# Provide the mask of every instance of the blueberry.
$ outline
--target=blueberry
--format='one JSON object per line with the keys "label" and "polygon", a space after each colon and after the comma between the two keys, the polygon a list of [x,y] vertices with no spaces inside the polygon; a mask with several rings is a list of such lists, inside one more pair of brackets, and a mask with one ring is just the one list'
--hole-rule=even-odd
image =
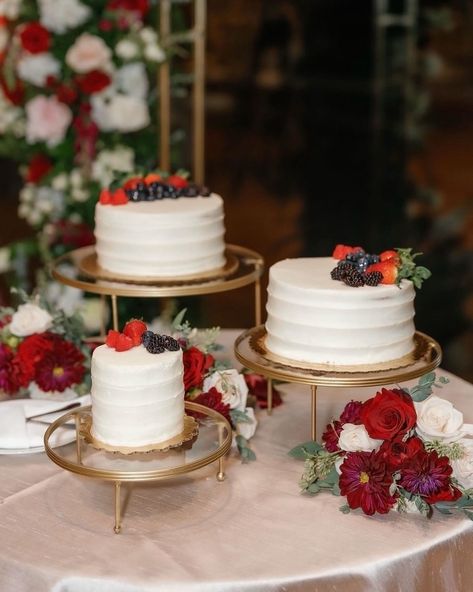
{"label": "blueberry", "polygon": [[155,334],[152,331],[148,330],[144,332],[141,337],[141,341],[145,347],[146,347],[148,343],[150,343],[153,338]]}

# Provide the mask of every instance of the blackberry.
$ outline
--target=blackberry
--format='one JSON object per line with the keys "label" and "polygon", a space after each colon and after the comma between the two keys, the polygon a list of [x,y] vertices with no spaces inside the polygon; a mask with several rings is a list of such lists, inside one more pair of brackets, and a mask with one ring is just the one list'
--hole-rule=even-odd
{"label": "blackberry", "polygon": [[161,336],[162,338],[162,343],[163,347],[169,351],[177,351],[180,349],[180,345],[177,340],[169,336]]}
{"label": "blackberry", "polygon": [[345,275],[343,280],[345,284],[351,287],[362,287],[365,283],[363,275],[355,269],[353,269]]}
{"label": "blackberry", "polygon": [[154,340],[152,340],[146,347],[146,348],[149,353],[156,354],[164,353],[165,352],[165,348],[158,342]]}
{"label": "blackberry", "polygon": [[201,187],[199,192],[201,196],[205,197],[209,197],[211,194],[211,192],[207,187],[203,186]]}
{"label": "blackberry", "polygon": [[182,195],[188,197],[197,197],[199,194],[199,188],[195,185],[190,185],[182,189]]}
{"label": "blackberry", "polygon": [[383,274],[381,272],[377,271],[373,271],[365,274],[364,277],[365,284],[369,286],[376,286],[381,282],[383,278]]}
{"label": "blackberry", "polygon": [[331,270],[331,278],[334,280],[339,280],[337,281],[343,280],[346,274],[345,270],[339,266],[338,266]]}

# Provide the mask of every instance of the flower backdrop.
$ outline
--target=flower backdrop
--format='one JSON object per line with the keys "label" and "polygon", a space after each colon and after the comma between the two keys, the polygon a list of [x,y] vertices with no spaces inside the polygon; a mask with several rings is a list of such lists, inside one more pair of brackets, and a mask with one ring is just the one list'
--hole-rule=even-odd
{"label": "flower backdrop", "polygon": [[114,174],[154,165],[157,159],[157,98],[156,83],[159,66],[166,58],[155,31],[156,8],[147,0],[3,0],[0,4],[0,153],[13,158],[19,163],[24,182],[20,195],[19,215],[38,231],[43,255],[58,254],[67,249],[92,243],[93,212],[99,189],[109,184]]}

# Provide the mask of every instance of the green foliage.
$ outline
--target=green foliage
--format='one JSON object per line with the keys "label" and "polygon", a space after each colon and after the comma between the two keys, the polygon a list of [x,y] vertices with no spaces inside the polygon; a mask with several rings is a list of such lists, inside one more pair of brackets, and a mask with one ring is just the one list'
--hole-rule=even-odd
{"label": "green foliage", "polygon": [[433,393],[433,387],[440,388],[449,382],[448,378],[442,376],[436,382],[436,374],[434,371],[420,377],[418,384],[410,389],[404,386],[403,390],[410,395],[415,402],[421,402],[428,398]]}
{"label": "green foliage", "polygon": [[422,287],[422,283],[431,276],[431,271],[424,267],[416,265],[415,260],[418,256],[422,255],[422,253],[413,253],[411,248],[406,249],[398,248],[396,250],[400,258],[400,266],[398,272],[397,283],[399,284],[402,279],[406,279],[411,280],[416,288],[419,289]]}
{"label": "green foliage", "polygon": [[256,456],[249,446],[248,440],[246,440],[242,435],[236,435],[236,441],[239,452],[243,463],[256,460]]}

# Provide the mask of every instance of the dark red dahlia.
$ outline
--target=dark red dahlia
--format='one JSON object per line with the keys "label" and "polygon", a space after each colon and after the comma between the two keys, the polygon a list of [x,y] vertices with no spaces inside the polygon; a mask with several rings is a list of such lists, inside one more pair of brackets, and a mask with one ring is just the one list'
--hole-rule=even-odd
{"label": "dark red dahlia", "polygon": [[338,444],[339,437],[342,429],[343,425],[340,421],[333,421],[332,423],[327,425],[325,431],[322,436],[325,447],[328,452],[335,452],[340,451]]}
{"label": "dark red dahlia", "polygon": [[[250,394],[256,397],[259,407],[264,409],[267,408],[267,388],[268,382],[266,378],[256,373],[245,373],[243,375]],[[281,405],[283,401],[279,392],[274,386],[273,383],[272,388],[273,393],[272,402],[273,408]]]}
{"label": "dark red dahlia", "polygon": [[84,363],[84,356],[74,344],[66,340],[59,338],[54,344],[53,349],[45,354],[41,361],[36,365],[35,380],[40,388],[44,391],[64,391],[65,389],[81,382],[83,378],[85,370]]}
{"label": "dark red dahlia", "polygon": [[20,389],[28,386],[33,377],[28,368],[23,366],[18,356],[16,356],[11,348],[4,344],[0,344],[0,390],[2,390],[8,394],[16,394]]}
{"label": "dark red dahlia", "polygon": [[[200,404],[215,410],[225,417],[230,422],[230,406],[223,402],[221,393],[213,386],[208,392],[200,394],[191,401]],[[188,410],[187,414],[199,419],[203,417],[201,413]]]}
{"label": "dark red dahlia", "polygon": [[401,470],[401,477],[399,484],[408,492],[422,496],[427,499],[432,498],[441,492],[444,492],[450,489],[451,483],[450,478],[452,470],[448,457],[444,456],[439,457],[436,451],[428,453],[424,451],[415,455]]}
{"label": "dark red dahlia", "polygon": [[377,512],[383,514],[387,513],[393,506],[396,500],[389,492],[389,488],[392,482],[392,477],[386,464],[376,451],[370,452],[352,452],[347,454],[340,468],[341,472],[339,483],[342,496],[346,496],[350,508],[361,508],[365,514],[372,515]]}
{"label": "dark red dahlia", "polygon": [[20,38],[21,44],[24,50],[32,54],[39,54],[47,51],[50,45],[50,35],[47,29],[38,22],[30,22],[23,26],[20,33]]}
{"label": "dark red dahlia", "polygon": [[406,442],[400,437],[399,437],[391,441],[384,441],[379,450],[379,452],[382,458],[387,464],[389,468],[393,471],[397,470],[411,462],[411,460],[416,454],[425,452],[424,444],[420,438],[416,437],[409,438]]}
{"label": "dark red dahlia", "polygon": [[23,366],[29,373],[34,374],[37,364],[40,363],[46,354],[54,349],[55,343],[60,337],[53,333],[45,332],[40,334],[34,334],[25,338],[18,346],[17,355]]}
{"label": "dark red dahlia", "polygon": [[361,410],[363,406],[363,403],[359,401],[355,401],[351,400],[345,407],[340,417],[340,421],[342,424],[346,423],[350,423],[358,425],[362,423],[361,418]]}

